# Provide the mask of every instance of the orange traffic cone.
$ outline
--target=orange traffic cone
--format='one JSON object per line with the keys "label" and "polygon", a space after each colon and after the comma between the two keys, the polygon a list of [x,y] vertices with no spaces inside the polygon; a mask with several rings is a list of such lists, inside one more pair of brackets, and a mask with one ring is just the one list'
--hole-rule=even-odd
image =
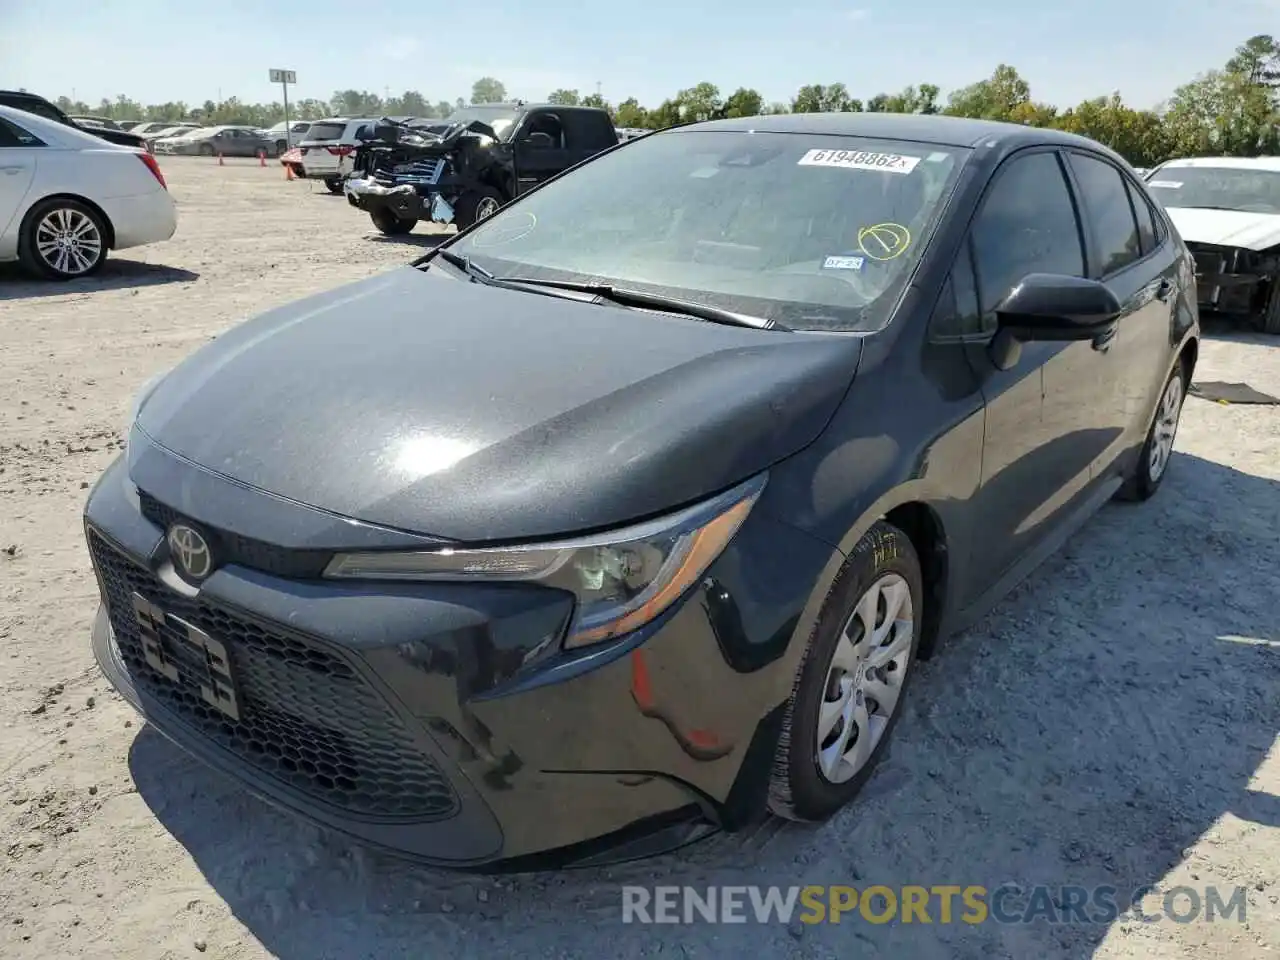
{"label": "orange traffic cone", "polygon": [[266,155],[265,150],[259,150],[258,155],[260,162],[260,167],[266,167]]}
{"label": "orange traffic cone", "polygon": [[291,164],[286,164],[284,165],[286,176],[286,180],[291,181],[295,179],[292,166]]}
{"label": "orange traffic cone", "polygon": [[224,159],[222,154],[218,153],[217,157],[219,166],[224,166]]}

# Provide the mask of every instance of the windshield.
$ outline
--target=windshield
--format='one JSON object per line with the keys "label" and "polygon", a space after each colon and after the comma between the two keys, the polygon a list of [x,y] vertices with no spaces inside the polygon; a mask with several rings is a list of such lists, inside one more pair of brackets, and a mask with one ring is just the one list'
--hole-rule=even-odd
{"label": "windshield", "polygon": [[516,110],[510,107],[488,106],[481,106],[473,105],[456,110],[452,113],[442,122],[446,124],[460,123],[465,124],[474,120],[478,120],[490,126],[499,138],[503,138],[505,132],[511,129],[518,115]]}
{"label": "windshield", "polygon": [[1153,174],[1147,185],[1154,197],[1167,208],[1213,207],[1245,212],[1280,214],[1280,171],[1245,168],[1198,166],[1172,166],[1163,168]]}
{"label": "windshield", "polygon": [[968,151],[926,144],[844,137],[690,130],[651,135],[595,160],[499,212],[449,248],[498,276],[605,283],[690,301],[768,319],[794,330],[871,330],[883,326],[924,247]]}

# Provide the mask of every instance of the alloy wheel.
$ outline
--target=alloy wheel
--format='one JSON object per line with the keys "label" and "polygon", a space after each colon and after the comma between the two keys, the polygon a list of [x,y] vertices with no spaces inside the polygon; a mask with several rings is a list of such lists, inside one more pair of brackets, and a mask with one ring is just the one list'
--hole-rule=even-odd
{"label": "alloy wheel", "polygon": [[499,208],[499,203],[496,199],[489,197],[484,197],[478,204],[476,210],[476,220],[482,220],[496,213]]}
{"label": "alloy wheel", "polygon": [[1148,476],[1153,483],[1159,480],[1165,471],[1171,456],[1180,416],[1180,412],[1184,397],[1183,376],[1175,375],[1170,379],[1160,403],[1155,420],[1148,462]]}
{"label": "alloy wheel", "polygon": [[817,726],[816,759],[824,779],[836,784],[848,782],[864,767],[885,732],[897,706],[909,666],[915,626],[910,588],[903,577],[891,572],[877,579],[862,595],[839,638],[829,666]]}
{"label": "alloy wheel", "polygon": [[45,264],[55,271],[66,276],[79,276],[91,270],[103,256],[103,238],[98,227],[90,216],[75,208],[56,208],[45,215],[38,223],[34,234],[36,251]]}

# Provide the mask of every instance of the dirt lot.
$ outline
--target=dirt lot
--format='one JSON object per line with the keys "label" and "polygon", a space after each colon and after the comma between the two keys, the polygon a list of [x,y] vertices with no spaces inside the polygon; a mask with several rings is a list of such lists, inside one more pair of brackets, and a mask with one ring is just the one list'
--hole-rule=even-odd
{"label": "dirt lot", "polygon": [[[116,454],[130,395],[148,378],[245,316],[409,260],[422,238],[387,243],[343,200],[254,165],[168,160],[164,165],[180,207],[180,229],[172,242],[118,256],[97,280],[63,286],[31,284],[0,270],[0,956],[8,958],[329,958],[464,957],[940,957],[1263,957],[1280,948],[1280,605],[1280,407],[1227,406],[1189,399],[1168,483],[1150,505],[1110,507],[984,622],[949,644],[919,675],[892,754],[860,804],[819,829],[769,823],[745,837],[716,838],[676,856],[611,870],[495,879],[447,875],[386,861],[272,811],[191,761],[144,725],[108,688],[92,664],[87,635],[97,601],[79,516],[87,486]],[[1247,920],[1051,925],[873,924],[646,927],[620,924],[620,884],[996,884],[1063,885],[1247,887]],[[1237,381],[1280,395],[1280,340],[1219,333],[1204,344],[1198,379]]]}

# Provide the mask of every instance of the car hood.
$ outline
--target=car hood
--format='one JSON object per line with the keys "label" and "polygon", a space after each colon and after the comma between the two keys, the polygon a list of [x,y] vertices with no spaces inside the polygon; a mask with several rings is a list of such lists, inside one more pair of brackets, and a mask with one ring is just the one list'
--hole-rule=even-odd
{"label": "car hood", "polygon": [[1238,247],[1258,251],[1280,244],[1280,215],[1238,211],[1169,207],[1167,212],[1185,241],[1189,242]]}
{"label": "car hood", "polygon": [[461,279],[443,266],[423,271],[406,267],[295,303],[242,324],[196,352],[158,383],[142,404],[136,427],[164,450],[245,485],[354,519],[464,542],[505,541],[597,530],[671,510],[733,485],[808,445],[827,424],[850,384],[863,348],[859,336],[761,331],[493,287]]}

